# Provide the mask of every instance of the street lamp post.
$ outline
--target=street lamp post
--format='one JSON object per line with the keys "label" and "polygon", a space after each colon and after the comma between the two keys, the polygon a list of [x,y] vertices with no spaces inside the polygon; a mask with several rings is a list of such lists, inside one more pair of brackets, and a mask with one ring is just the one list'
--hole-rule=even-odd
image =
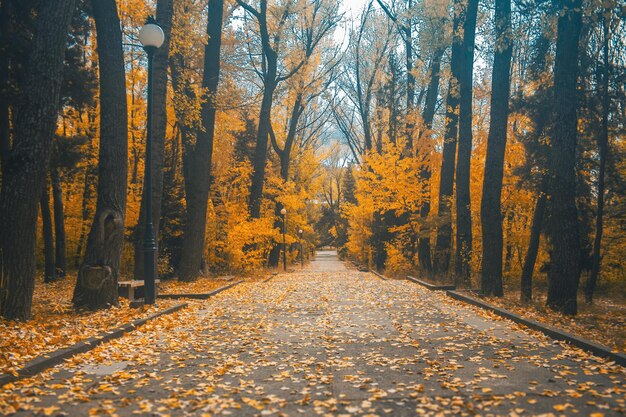
{"label": "street lamp post", "polygon": [[287,269],[286,250],[286,216],[287,210],[284,208],[281,209],[282,220],[282,224],[283,246],[283,263],[284,271],[288,270]]}
{"label": "street lamp post", "polygon": [[303,246],[302,242],[303,230],[301,229],[299,229],[298,233],[299,237],[300,255],[301,264],[301,268],[303,268]]}
{"label": "street lamp post", "polygon": [[152,101],[152,68],[154,52],[164,43],[164,32],[160,26],[151,15],[139,32],[139,40],[147,54],[148,60],[147,110],[147,124],[146,147],[144,182],[146,203],[145,206],[145,222],[143,247],[144,253],[144,271],[145,293],[144,300],[146,304],[154,304],[156,299],[156,289],[155,284],[157,276],[157,272],[156,263],[157,243],[152,220]]}

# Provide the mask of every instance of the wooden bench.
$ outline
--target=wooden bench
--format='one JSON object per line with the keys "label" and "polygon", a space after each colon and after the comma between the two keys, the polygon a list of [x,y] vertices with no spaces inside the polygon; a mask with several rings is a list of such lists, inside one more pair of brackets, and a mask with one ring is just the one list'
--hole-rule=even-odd
{"label": "wooden bench", "polygon": [[[144,280],[131,280],[127,281],[118,281],[118,287],[126,289],[128,293],[128,298],[131,302],[136,301],[135,296],[135,288],[139,288],[144,287],[145,283]],[[159,279],[155,280],[155,284],[161,283]]]}

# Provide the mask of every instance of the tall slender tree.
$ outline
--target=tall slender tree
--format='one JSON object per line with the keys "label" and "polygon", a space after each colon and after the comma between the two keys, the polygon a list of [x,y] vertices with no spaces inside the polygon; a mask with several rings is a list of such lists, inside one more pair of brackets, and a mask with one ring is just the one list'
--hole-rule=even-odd
{"label": "tall slender tree", "polygon": [[522,268],[520,300],[525,303],[530,302],[532,298],[532,279],[539,248],[541,235],[543,228],[546,209],[549,180],[547,172],[547,160],[549,156],[548,146],[540,141],[545,136],[551,116],[551,103],[550,96],[552,92],[552,85],[547,86],[539,83],[548,68],[547,56],[551,43],[548,32],[548,27],[543,29],[533,46],[534,56],[529,72],[529,78],[531,82],[537,83],[541,86],[533,94],[530,106],[526,106],[532,115],[533,129],[528,145],[536,149],[532,153],[533,167],[537,166],[540,173],[539,183],[537,189],[537,198],[533,212],[530,230],[530,237]]}
{"label": "tall slender tree", "polygon": [[63,199],[63,192],[58,172],[54,168],[51,172],[53,203],[55,239],[55,265],[57,276],[61,278],[66,276],[67,268],[66,245],[65,219]]}
{"label": "tall slender tree", "polygon": [[495,34],[494,57],[490,114],[490,123],[486,155],[481,208],[482,237],[483,241],[482,250],[481,292],[486,295],[503,296],[502,273],[503,233],[502,226],[501,196],[502,190],[504,162],[508,124],[510,84],[510,72],[512,52],[511,11],[511,0],[496,0],[495,7]]}
{"label": "tall slender tree", "polygon": [[472,125],[473,113],[472,109],[473,91],[473,72],[475,41],[475,34],[478,6],[478,0],[468,0],[463,28],[462,60],[459,83],[460,90],[458,140],[458,151],[456,171],[456,275],[459,283],[469,285],[471,272],[472,236],[471,202],[470,193],[470,180],[471,172],[470,167],[472,148]]}
{"label": "tall slender tree", "polygon": [[38,203],[45,184],[53,137],[58,111],[66,36],[75,4],[75,0],[60,0],[53,2],[41,2],[37,4],[35,26],[28,63],[24,70],[25,81],[19,105],[15,109],[12,146],[3,160],[2,186],[0,196],[0,312],[5,318],[24,320],[30,318],[35,279],[35,252]]}
{"label": "tall slender tree", "polygon": [[[249,213],[252,218],[259,218],[261,214],[261,205],[263,193],[270,130],[271,126],[271,113],[274,100],[274,94],[279,84],[289,79],[299,72],[311,56],[305,52],[314,49],[336,23],[336,20],[329,26],[323,14],[320,19],[317,13],[328,9],[334,3],[321,0],[299,3],[293,0],[287,1],[274,9],[270,8],[269,15],[267,0],[260,0],[257,8],[242,0],[236,0],[239,5],[256,20],[260,39],[260,49],[259,53],[262,58],[258,69],[255,65],[255,71],[263,83],[262,95],[253,163],[253,170],[249,200]],[[297,7],[304,7],[300,12],[310,28],[303,44],[302,53],[295,56],[301,59],[280,59],[279,54],[289,50],[289,45],[286,39],[289,33],[289,23],[297,18],[293,17]],[[317,20],[320,24],[316,25]]]}
{"label": "tall slender tree", "polygon": [[207,31],[209,38],[205,48],[203,80],[202,84],[208,95],[201,108],[202,129],[198,131],[193,149],[188,155],[189,183],[187,187],[187,214],[179,272],[180,280],[189,281],[195,279],[200,273],[204,248],[209,189],[215,125],[216,107],[216,97],[219,79],[223,10],[224,4],[223,0],[209,0],[209,14],[207,24]]}
{"label": "tall slender tree", "polygon": [[[440,45],[435,47],[429,68],[429,73],[430,79],[426,94],[425,103],[422,115],[424,127],[420,136],[420,142],[417,147],[417,154],[423,156],[424,164],[419,174],[419,181],[422,181],[424,189],[424,200],[420,208],[420,217],[424,223],[430,214],[431,207],[430,184],[432,174],[429,161],[432,154],[432,148],[429,143],[429,134],[433,123],[439,90],[441,62],[445,48]],[[433,263],[431,253],[430,229],[427,227],[418,240],[418,256],[419,262],[423,271],[430,275],[433,271]]]}
{"label": "tall slender tree", "polygon": [[455,0],[453,6],[453,35],[451,51],[451,75],[448,85],[448,93],[446,99],[445,121],[438,203],[438,224],[435,254],[434,270],[437,278],[448,272],[452,247],[452,204],[458,132],[458,119],[460,92],[459,87],[459,81],[461,74],[461,66],[463,50],[462,45],[463,41],[462,34],[463,22],[465,18],[465,9],[461,0]]}
{"label": "tall slender tree", "polygon": [[274,92],[278,84],[283,78],[278,76],[278,50],[284,25],[290,11],[290,2],[285,7],[277,28],[277,32],[273,34],[273,43],[268,28],[267,0],[261,0],[258,10],[241,0],[237,0],[238,4],[256,18],[259,28],[263,58],[263,65],[261,77],[263,82],[263,93],[260,110],[253,164],[253,173],[249,201],[249,213],[252,218],[259,218],[261,213],[261,204],[265,174],[265,167],[267,159],[267,152]]}
{"label": "tall slender tree", "polygon": [[42,233],[44,245],[44,282],[49,283],[55,281],[56,277],[55,270],[55,257],[54,242],[52,218],[50,207],[50,196],[48,184],[45,184],[43,192],[40,201],[40,206],[42,222]]}
{"label": "tall slender tree", "polygon": [[608,120],[610,109],[609,83],[610,71],[609,40],[609,23],[606,15],[610,16],[610,10],[604,12],[605,13],[602,19],[603,33],[603,63],[601,95],[602,99],[602,116],[601,131],[598,138],[599,158],[596,219],[595,235],[592,256],[592,268],[585,287],[585,298],[588,303],[593,302],[593,296],[597,282],[600,270],[601,258],[601,246],[603,231],[604,204],[606,163],[608,150]]}
{"label": "tall slender tree", "polygon": [[582,0],[558,0],[558,13],[559,13],[554,74],[554,105],[555,119],[552,131],[552,142],[550,164],[550,185],[549,189],[550,215],[548,230],[550,249],[550,268],[548,274],[549,282],[547,304],[550,308],[565,314],[577,314],[577,293],[581,269],[581,248],[576,200],[576,168],[577,126],[577,85],[579,40],[582,23]]}
{"label": "tall slender tree", "polygon": [[73,300],[74,306],[96,309],[118,304],[118,291],[117,287],[124,237],[128,164],[128,143],[127,104],[124,59],[122,47],[122,36],[117,6],[115,0],[92,0],[91,5],[96,26],[100,89],[100,136],[96,211],[88,238],[83,262],[79,270]]}

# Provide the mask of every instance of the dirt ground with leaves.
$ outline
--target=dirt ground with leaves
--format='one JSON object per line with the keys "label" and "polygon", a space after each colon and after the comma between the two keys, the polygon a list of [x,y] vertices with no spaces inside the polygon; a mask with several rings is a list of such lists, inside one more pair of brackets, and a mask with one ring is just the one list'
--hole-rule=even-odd
{"label": "dirt ground with leaves", "polygon": [[560,314],[546,307],[546,296],[536,296],[531,304],[524,304],[520,302],[520,292],[507,292],[503,298],[490,297],[484,300],[490,303],[506,309],[527,318],[541,322],[547,325],[562,329],[579,336],[605,345],[617,352],[626,353],[626,300],[622,297],[603,297],[597,296],[592,304],[586,303],[581,295],[578,300],[579,310],[575,317]]}
{"label": "dirt ground with leaves", "polygon": [[278,275],[268,282],[246,282],[205,301],[192,301],[189,308],[151,322],[128,335],[76,357],[64,365],[34,377],[11,384],[0,389],[0,411],[20,415],[107,415],[202,416],[225,415],[249,416],[350,415],[388,416],[419,415],[589,415],[594,417],[620,415],[626,411],[626,369],[437,294],[406,281],[382,281],[371,274],[346,269],[332,253],[321,253],[307,270]]}
{"label": "dirt ground with leaves", "polygon": [[[129,300],[120,297],[120,306],[98,311],[76,311],[72,305],[72,298],[75,282],[74,278],[66,277],[65,279],[50,283],[37,282],[33,300],[33,319],[27,322],[10,321],[0,318],[0,373],[16,373],[28,361],[36,357],[71,345],[80,341],[155,313],[159,310],[172,306],[180,302],[175,300],[160,300],[158,306],[146,306],[139,308],[129,308]],[[160,282],[159,293],[206,293],[228,284],[225,279],[203,277],[192,283],[184,283],[172,280]]]}

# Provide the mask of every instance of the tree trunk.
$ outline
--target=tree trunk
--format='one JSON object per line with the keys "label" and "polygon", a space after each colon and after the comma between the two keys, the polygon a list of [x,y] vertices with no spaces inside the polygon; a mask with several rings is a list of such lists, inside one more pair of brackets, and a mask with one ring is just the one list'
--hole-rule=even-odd
{"label": "tree trunk", "polygon": [[[426,141],[429,142],[428,136],[431,134],[428,131],[432,128],[439,88],[441,60],[444,52],[444,48],[440,48],[434,51],[429,71],[430,75],[430,80],[426,95],[426,100],[423,115],[423,119],[426,136]],[[424,158],[424,165],[420,171],[420,181],[422,181],[425,188],[424,195],[425,200],[420,208],[420,217],[424,222],[429,217],[431,205],[430,196],[430,182],[432,173],[429,165],[431,148],[427,142],[422,150],[430,152],[428,156]],[[426,230],[422,230],[421,235],[418,241],[418,258],[420,266],[429,276],[433,270],[431,255],[430,228],[426,228]],[[422,139],[425,137],[424,132],[422,132]]]}
{"label": "tree trunk", "polygon": [[472,92],[475,37],[475,31],[478,7],[478,0],[468,0],[463,30],[464,35],[463,42],[462,62],[459,81],[460,87],[459,128],[458,153],[456,171],[456,261],[455,265],[456,269],[457,283],[470,286],[471,270],[470,262],[472,254],[472,221],[471,214],[470,181],[471,172],[470,167],[472,147]]}
{"label": "tree trunk", "polygon": [[[289,170],[291,158],[291,152],[296,136],[299,119],[304,109],[303,102],[303,98],[300,92],[296,98],[291,114],[288,131],[283,149],[279,149],[274,137],[275,136],[271,136],[275,149],[280,159],[281,170],[280,171],[282,180],[287,182],[289,177]],[[268,263],[270,267],[277,267],[279,262],[281,243],[274,246],[270,251],[268,259]],[[275,206],[275,215],[274,228],[280,228],[282,224],[282,217],[281,212],[283,205],[277,202]],[[269,135],[273,135],[272,130]]]}
{"label": "tree trunk", "polygon": [[598,140],[599,150],[599,167],[598,178],[597,201],[596,226],[592,257],[592,269],[585,288],[585,297],[587,303],[592,303],[594,292],[598,278],[601,264],[601,245],[603,230],[603,216],[605,184],[606,159],[608,151],[608,120],[610,100],[609,93],[609,78],[610,74],[609,47],[609,43],[608,38],[609,34],[608,23],[605,16],[603,19],[603,44],[604,64],[602,80],[602,129]]}
{"label": "tree trunk", "polygon": [[51,174],[52,180],[54,218],[55,240],[55,264],[57,277],[61,278],[66,276],[67,267],[66,252],[66,240],[64,212],[63,195],[61,183],[58,172],[53,169]]}
{"label": "tree trunk", "polygon": [[282,151],[279,154],[281,166],[281,178],[286,182],[289,178],[289,170],[291,159],[291,152],[296,136],[299,119],[304,109],[302,94],[298,94],[295,101],[291,114],[289,125],[284,147]]}
{"label": "tree trunk", "polygon": [[220,52],[224,0],[209,0],[207,32],[210,38],[205,48],[203,84],[203,88],[207,90],[209,96],[202,106],[201,113],[203,129],[198,132],[194,149],[189,155],[189,174],[191,178],[189,186],[189,193],[186,197],[187,203],[187,213],[186,226],[183,238],[179,276],[182,281],[192,281],[199,275],[202,265],[202,256],[204,251],[206,224],[214,134],[216,109],[215,104],[219,78],[220,64]]}
{"label": "tree trunk", "polygon": [[55,264],[54,241],[52,221],[49,200],[50,198],[48,185],[46,183],[40,199],[40,203],[42,222],[42,233],[44,245],[44,282],[49,283],[55,281],[56,278],[55,273]]}
{"label": "tree trunk", "polygon": [[100,81],[100,136],[98,178],[98,193],[95,215],[88,238],[84,258],[79,271],[73,299],[74,305],[79,308],[99,309],[118,304],[118,292],[117,285],[124,239],[128,161],[128,142],[127,105],[124,60],[122,46],[122,34],[115,0],[92,0],[92,8],[96,26]]}
{"label": "tree trunk", "polygon": [[511,0],[496,0],[495,9],[495,48],[492,78],[492,88],[490,112],[490,125],[486,155],[481,206],[481,215],[483,246],[482,251],[481,292],[485,295],[503,297],[502,270],[503,238],[501,203],[501,196],[503,181],[504,158],[506,145],[509,109],[510,79],[510,72],[512,52],[511,9]]}
{"label": "tree trunk", "polygon": [[[524,304],[532,301],[532,280],[542,232],[546,210],[549,179],[548,175],[543,174],[538,189],[538,197],[535,207],[531,225],[529,245],[525,257],[522,270],[520,299]],[[547,62],[546,58],[551,44],[548,33],[547,28],[544,29],[534,45],[535,57],[531,66],[529,77],[532,82],[538,82],[547,68]],[[552,86],[540,88],[535,94],[545,97],[540,101],[540,106],[534,118],[534,134],[530,141],[532,143],[538,142],[542,136],[551,117],[550,104],[546,98],[546,90]],[[539,152],[549,161],[550,150],[546,144],[540,143]],[[535,158],[537,163],[544,162],[539,167],[541,172],[545,172],[549,163],[542,159]]]}
{"label": "tree trunk", "polygon": [[270,43],[267,25],[267,2],[263,0],[260,3],[260,11],[257,16],[261,35],[263,53],[265,58],[265,66],[263,89],[263,96],[261,104],[253,164],[253,174],[250,188],[249,205],[249,213],[252,218],[260,218],[263,191],[269,132],[271,127],[271,112],[273,101],[273,94],[277,84],[277,52],[272,49]]}
{"label": "tree trunk", "polygon": [[[163,30],[165,37],[163,45],[154,52],[152,67],[152,197],[153,214],[152,219],[155,236],[159,236],[162,201],[163,197],[163,174],[164,146],[167,123],[166,107],[167,103],[167,73],[171,27],[173,12],[173,0],[158,0],[156,18]],[[135,279],[144,279],[144,257],[143,240],[145,221],[145,191],[142,198],[139,217],[135,235],[134,260],[134,271]],[[144,190],[146,186],[144,177]]]}
{"label": "tree trunk", "polygon": [[[406,96],[407,118],[407,122],[405,127],[406,131],[406,145],[409,154],[413,148],[413,136],[414,126],[412,122],[412,114],[415,104],[415,77],[413,73],[413,55],[412,32],[412,26],[409,18],[406,26],[403,27],[405,35],[404,37],[405,44],[406,60],[407,82]],[[412,6],[412,1],[408,0],[408,9],[410,10]]]}
{"label": "tree trunk", "polygon": [[67,32],[75,4],[75,0],[60,0],[53,2],[42,2],[38,11],[29,62],[26,68],[23,99],[16,109],[13,147],[3,167],[2,188],[0,199],[0,310],[4,318],[23,320],[30,319],[35,279],[35,257],[37,214],[39,201],[45,182],[58,110]]}
{"label": "tree trunk", "polygon": [[577,123],[577,85],[578,63],[578,45],[582,21],[582,0],[560,0],[555,65],[554,74],[555,122],[553,127],[550,172],[550,223],[548,229],[548,235],[551,249],[547,305],[554,310],[567,314],[574,315],[577,311],[577,291],[579,283],[581,250],[576,199],[576,169]]}
{"label": "tree trunk", "polygon": [[520,300],[524,303],[529,303],[532,299],[532,279],[540,242],[540,238],[541,234],[547,201],[547,194],[548,178],[544,176],[539,192],[539,196],[536,203],[531,224],[530,237],[528,249],[524,261],[521,278],[521,293]]}
{"label": "tree trunk", "polygon": [[0,53],[4,58],[0,62],[0,174],[4,168],[5,164],[9,155],[11,146],[10,139],[10,114],[9,109],[10,105],[9,88],[9,69],[10,65],[8,55],[8,48],[10,47],[9,34],[9,27],[11,19],[8,2],[5,1],[0,4]]}
{"label": "tree trunk", "polygon": [[79,268],[84,246],[86,241],[87,233],[87,222],[91,215],[90,202],[93,198],[94,192],[94,186],[96,175],[96,171],[95,167],[90,165],[85,168],[85,174],[82,199],[81,222],[81,231],[76,250],[74,262],[75,268]]}
{"label": "tree trunk", "polygon": [[267,81],[264,85],[264,90],[259,119],[259,123],[256,143],[253,164],[253,173],[250,191],[249,211],[252,218],[260,218],[265,168],[267,157],[267,150],[269,130],[271,121],[271,109],[273,101],[273,93],[276,86],[274,82]]}
{"label": "tree trunk", "polygon": [[460,77],[462,50],[461,28],[462,24],[461,1],[455,0],[454,5],[453,37],[451,57],[451,77],[449,81],[448,92],[446,99],[445,128],[442,155],[442,162],[440,174],[440,184],[438,200],[438,221],[437,238],[435,250],[435,263],[434,268],[436,275],[440,276],[448,272],[452,241],[452,223],[451,210],[453,193],[458,127],[459,93],[459,86],[458,81]]}

